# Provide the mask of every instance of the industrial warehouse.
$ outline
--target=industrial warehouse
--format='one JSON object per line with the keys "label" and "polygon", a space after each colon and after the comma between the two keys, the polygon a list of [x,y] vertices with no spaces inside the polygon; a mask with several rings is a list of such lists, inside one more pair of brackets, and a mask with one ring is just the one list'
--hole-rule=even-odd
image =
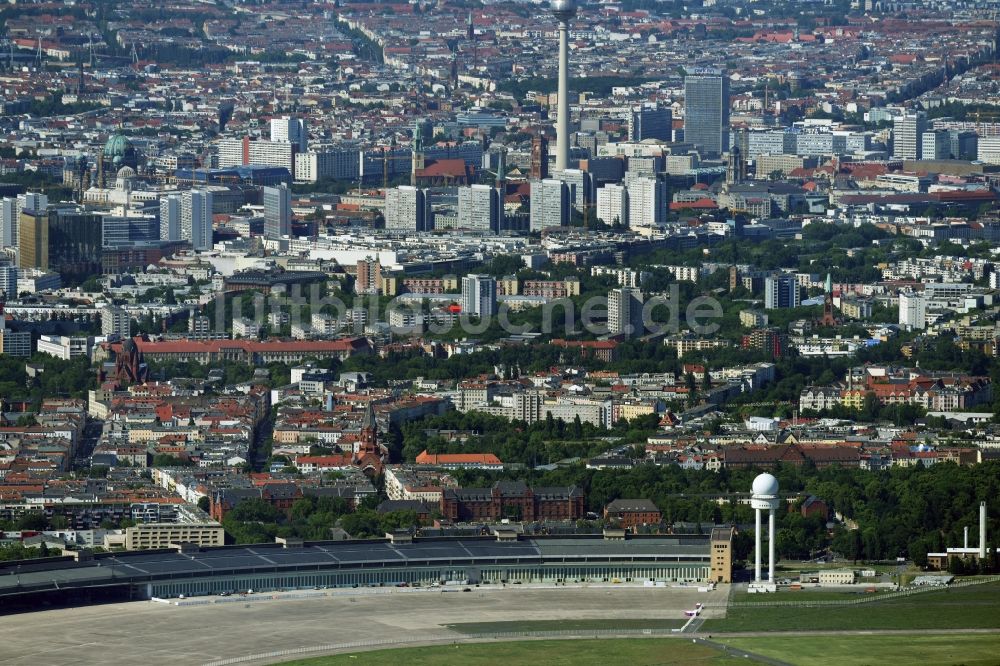
{"label": "industrial warehouse", "polygon": [[107,600],[142,599],[302,588],[453,584],[508,584],[554,582],[731,582],[732,528],[715,528],[710,535],[628,536],[620,529],[596,535],[527,538],[500,529],[491,537],[455,538],[415,538],[407,534],[393,534],[382,540],[306,543],[290,539],[271,544],[203,548],[190,544],[175,544],[171,549],[86,555],[78,552],[72,558],[0,566],[0,607],[22,607],[38,603],[83,604]]}

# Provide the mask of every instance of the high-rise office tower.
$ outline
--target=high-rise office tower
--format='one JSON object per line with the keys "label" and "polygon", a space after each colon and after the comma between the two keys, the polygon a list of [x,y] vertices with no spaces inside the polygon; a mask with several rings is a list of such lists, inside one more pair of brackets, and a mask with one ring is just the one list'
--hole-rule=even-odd
{"label": "high-rise office tower", "polygon": [[102,271],[101,257],[102,243],[102,224],[100,215],[75,207],[51,207],[47,210],[22,210],[19,222],[18,261],[21,268],[36,268],[58,272],[67,281],[81,281]]}
{"label": "high-rise office tower", "polygon": [[270,119],[270,140],[273,142],[287,142],[293,144],[298,152],[306,152],[307,148],[308,138],[305,119],[285,116],[286,117]]}
{"label": "high-rise office tower", "polygon": [[670,142],[672,138],[672,111],[668,108],[659,106],[655,104],[645,104],[632,110],[628,116],[628,136],[631,141],[641,141],[651,139]]}
{"label": "high-rise office tower", "polygon": [[19,244],[19,234],[18,230],[19,222],[22,211],[45,211],[48,207],[48,200],[47,195],[39,193],[26,193],[9,198],[0,199],[0,247],[12,247],[17,248]]}
{"label": "high-rise office tower", "polygon": [[39,193],[26,193],[17,196],[19,211],[27,210],[32,211],[44,211],[48,206],[48,199],[47,195]]}
{"label": "high-rise office tower", "polygon": [[427,219],[428,215],[426,191],[413,186],[406,185],[386,190],[384,218],[386,230],[407,231],[428,231]]}
{"label": "high-rise office tower", "polygon": [[17,211],[17,200],[13,197],[0,198],[0,248],[13,247],[17,246],[17,223],[19,215]]}
{"label": "high-rise office tower", "polygon": [[926,297],[921,293],[910,291],[904,291],[899,294],[899,315],[898,320],[899,326],[909,331],[923,329],[926,327]]}
{"label": "high-rise office tower", "polygon": [[630,227],[652,227],[659,226],[665,223],[667,210],[667,190],[665,181],[654,178],[638,177],[640,178],[627,178],[626,183],[628,191],[628,204],[629,208],[628,219]]}
{"label": "high-rise office tower", "polygon": [[613,289],[608,292],[608,335],[629,337],[643,334],[642,310],[643,306],[643,295],[638,289],[627,287]]}
{"label": "high-rise office tower", "polygon": [[978,134],[970,130],[960,130],[954,129],[948,131],[950,143],[950,155],[952,159],[967,160],[976,160],[978,152]]}
{"label": "high-rise office tower", "polygon": [[500,199],[498,191],[494,187],[484,184],[478,184],[468,187],[463,187],[458,189],[458,224],[460,228],[495,232],[499,231],[499,223]]}
{"label": "high-rise office tower", "polygon": [[530,208],[530,230],[534,232],[550,227],[568,226],[570,213],[569,187],[563,181],[554,179],[530,182],[531,189]]}
{"label": "high-rise office tower", "polygon": [[912,160],[921,159],[922,151],[922,136],[927,128],[927,117],[925,112],[919,111],[915,113],[894,117],[892,136],[893,140],[893,156],[900,159],[908,159]]}
{"label": "high-rise office tower", "polygon": [[382,274],[381,273],[381,265],[377,255],[374,259],[370,256],[357,261],[356,268],[355,293],[360,294],[378,294],[381,289]]}
{"label": "high-rise office tower", "polygon": [[160,201],[160,239],[167,241],[178,241],[182,239],[181,231],[182,201],[182,196],[175,194],[163,197]]}
{"label": "high-rise office tower", "polygon": [[270,239],[276,239],[290,235],[291,216],[291,193],[287,185],[280,185],[273,187],[263,187],[264,224],[265,236]]}
{"label": "high-rise office tower", "polygon": [[587,207],[593,203],[593,175],[587,171],[576,169],[566,169],[561,171],[554,171],[553,178],[563,181],[568,187],[570,204],[578,210],[582,211]]}
{"label": "high-rise office tower", "polygon": [[181,200],[181,239],[190,241],[194,249],[198,251],[210,250],[213,245],[212,239],[213,233],[212,223],[213,215],[213,194],[208,191],[192,190],[183,194]]}
{"label": "high-rise office tower", "polygon": [[684,140],[695,145],[703,156],[716,157],[728,150],[729,118],[730,105],[729,80],[723,71],[716,69],[695,69],[685,77],[685,97]]}
{"label": "high-rise office tower", "polygon": [[794,308],[800,305],[800,290],[796,277],[788,275],[766,277],[764,286],[765,294],[765,309]]}
{"label": "high-rise office tower", "polygon": [[[13,299],[18,295],[18,271],[16,266],[9,262],[0,262],[0,293],[6,297]],[[2,320],[3,316],[0,316],[0,320]],[[0,324],[1,329],[4,324]]]}
{"label": "high-rise office tower", "polygon": [[929,130],[924,132],[921,137],[921,159],[932,160],[949,159],[951,152],[951,140],[948,131],[943,129],[937,130]]}
{"label": "high-rise office tower", "polygon": [[497,295],[496,281],[492,276],[471,274],[462,278],[462,297],[461,308],[463,313],[471,316],[482,317],[494,315],[497,311]]}

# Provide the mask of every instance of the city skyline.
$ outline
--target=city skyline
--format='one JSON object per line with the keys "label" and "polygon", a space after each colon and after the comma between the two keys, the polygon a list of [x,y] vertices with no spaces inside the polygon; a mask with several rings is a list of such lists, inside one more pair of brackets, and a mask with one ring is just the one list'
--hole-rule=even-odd
{"label": "city skyline", "polygon": [[995,662],[1000,520],[1000,215],[1000,24],[994,8],[981,2],[579,2],[247,3],[178,1],[162,7],[108,0],[65,4],[16,2],[0,9],[0,612],[7,626],[0,662],[282,663],[568,663],[979,664]]}

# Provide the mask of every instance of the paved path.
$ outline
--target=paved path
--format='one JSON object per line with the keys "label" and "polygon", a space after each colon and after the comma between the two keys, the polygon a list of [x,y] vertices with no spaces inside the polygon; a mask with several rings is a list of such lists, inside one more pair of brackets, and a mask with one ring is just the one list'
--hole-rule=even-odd
{"label": "paved path", "polygon": [[695,638],[693,642],[709,646],[729,656],[742,657],[760,663],[768,664],[770,666],[794,666],[793,664],[731,646],[715,641],[704,638]]}

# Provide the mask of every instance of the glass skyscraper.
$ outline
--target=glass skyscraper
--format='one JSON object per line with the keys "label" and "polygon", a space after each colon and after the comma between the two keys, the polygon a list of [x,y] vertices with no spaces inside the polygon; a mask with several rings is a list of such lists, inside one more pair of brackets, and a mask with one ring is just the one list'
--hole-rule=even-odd
{"label": "glass skyscraper", "polygon": [[728,151],[729,117],[730,105],[729,80],[722,70],[714,69],[694,69],[685,78],[685,102],[684,139],[698,148],[703,157],[717,157]]}

